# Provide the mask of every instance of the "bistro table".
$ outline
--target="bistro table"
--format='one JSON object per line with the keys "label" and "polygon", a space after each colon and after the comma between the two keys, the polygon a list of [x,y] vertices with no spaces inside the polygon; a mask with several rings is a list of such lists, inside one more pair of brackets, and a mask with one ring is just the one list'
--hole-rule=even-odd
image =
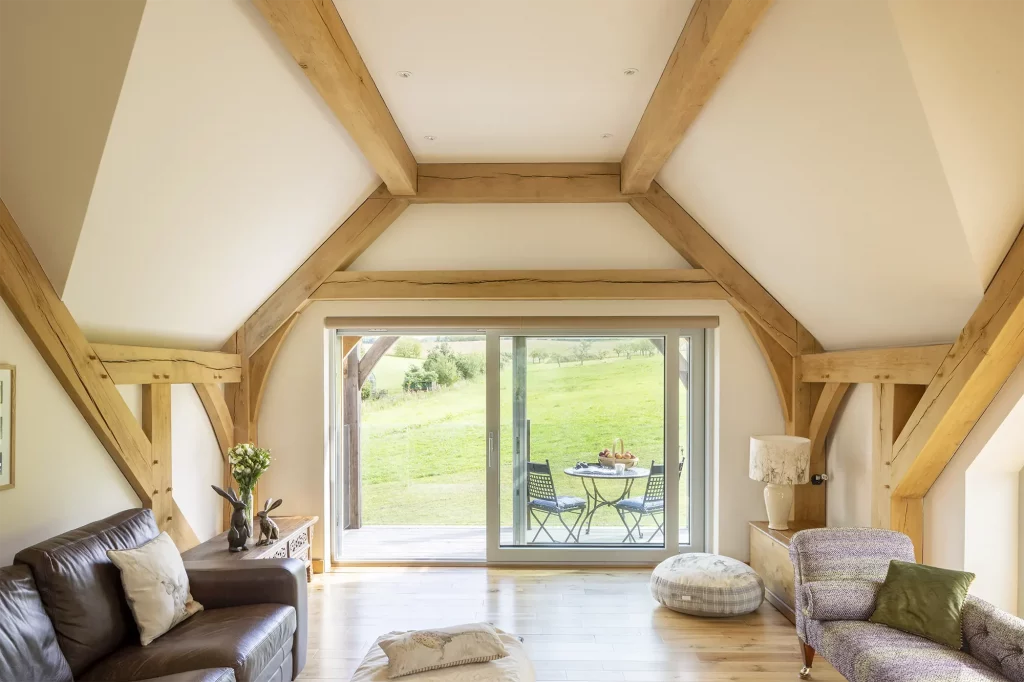
{"label": "bistro table", "polygon": [[[569,476],[580,478],[587,496],[587,511],[584,517],[587,525],[586,532],[588,536],[594,515],[599,508],[613,505],[629,497],[634,480],[650,477],[650,469],[636,466],[624,470],[622,474],[617,474],[613,468],[602,466],[598,464],[590,464],[584,468],[567,467],[563,472]],[[614,498],[605,497],[600,491],[597,484],[597,480],[614,480],[623,482],[622,494]],[[586,485],[589,479],[590,486]]]}

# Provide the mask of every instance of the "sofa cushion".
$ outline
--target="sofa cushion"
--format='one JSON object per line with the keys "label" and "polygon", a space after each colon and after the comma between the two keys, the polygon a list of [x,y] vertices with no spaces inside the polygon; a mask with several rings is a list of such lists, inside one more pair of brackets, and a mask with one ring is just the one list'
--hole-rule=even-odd
{"label": "sofa cushion", "polygon": [[0,680],[21,680],[42,679],[54,682],[72,682],[72,671],[58,646],[53,626],[45,612],[29,568],[25,566],[0,567],[0,625]]}
{"label": "sofa cushion", "polygon": [[962,623],[965,649],[974,657],[1013,682],[1024,682],[1024,619],[1016,617],[980,599],[969,596],[964,608]]}
{"label": "sofa cushion", "polygon": [[805,583],[798,588],[803,593],[802,608],[803,615],[811,619],[823,621],[844,620],[868,620],[875,609],[876,598],[882,583],[863,580],[830,580]]}
{"label": "sofa cushion", "polygon": [[178,673],[145,680],[139,682],[237,682],[232,668],[212,668],[207,669],[191,671],[184,673]]}
{"label": "sofa cushion", "polygon": [[1006,682],[1004,678],[967,654],[920,637],[881,625],[860,621],[808,621],[807,626],[809,643],[824,657],[850,682]]}
{"label": "sofa cushion", "polygon": [[27,564],[31,569],[45,609],[53,624],[59,644],[76,678],[96,661],[112,652],[130,638],[137,640],[137,631],[123,592],[119,572],[106,555],[106,550],[133,548],[155,538],[158,533],[151,510],[134,509],[125,511],[53,538],[21,551],[15,557],[15,563]]}
{"label": "sofa cushion", "polygon": [[259,604],[206,610],[191,617],[145,647],[135,644],[121,648],[86,672],[80,679],[108,682],[134,682],[164,675],[205,668],[229,667],[233,669],[237,682],[254,682],[283,649],[290,655],[296,624],[296,610],[290,606],[275,604]]}

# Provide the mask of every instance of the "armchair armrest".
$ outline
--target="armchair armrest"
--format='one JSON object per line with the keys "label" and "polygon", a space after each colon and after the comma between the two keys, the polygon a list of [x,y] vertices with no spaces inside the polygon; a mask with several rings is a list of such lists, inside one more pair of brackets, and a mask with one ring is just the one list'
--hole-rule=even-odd
{"label": "armchair armrest", "polygon": [[189,581],[190,591],[194,599],[208,609],[257,604],[276,603],[292,606],[296,612],[296,629],[293,656],[295,676],[302,670],[306,661],[308,628],[307,587],[305,564],[297,559],[287,558],[283,559],[264,559],[249,561],[236,561],[212,560],[184,562]]}
{"label": "armchair armrest", "polygon": [[874,611],[878,592],[881,587],[881,583],[863,580],[836,580],[803,583],[798,589],[802,591],[803,616],[813,620],[824,621],[840,620],[855,621],[867,621]]}

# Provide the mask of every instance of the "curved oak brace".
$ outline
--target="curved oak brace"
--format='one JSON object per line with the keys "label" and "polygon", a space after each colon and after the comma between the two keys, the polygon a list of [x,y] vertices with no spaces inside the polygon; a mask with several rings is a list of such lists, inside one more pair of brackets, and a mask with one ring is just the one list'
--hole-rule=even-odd
{"label": "curved oak brace", "polygon": [[811,473],[824,473],[824,466],[819,470],[815,468],[815,460],[820,458],[824,464],[824,451],[825,441],[831,427],[838,408],[851,385],[850,383],[831,382],[824,385],[823,389],[811,418],[809,437],[812,443],[811,458]]}
{"label": "curved oak brace", "polygon": [[291,329],[294,325],[300,313],[295,313],[284,322],[275,332],[249,359],[250,422],[254,424],[258,422],[259,412],[267,379],[280,348]]}
{"label": "curved oak brace", "polygon": [[342,342],[343,346],[342,351],[342,357],[346,359],[350,352],[358,346],[362,338],[361,336],[342,336]]}
{"label": "curved oak brace", "polygon": [[384,355],[398,340],[399,336],[382,336],[377,338],[364,355],[358,361],[358,388],[361,389],[376,365]]}
{"label": "curved oak brace", "polygon": [[741,305],[734,301],[730,301],[751,333],[767,364],[777,391],[785,422],[790,423],[792,419],[793,385],[791,380],[795,367],[795,359],[760,325],[749,315],[745,311]]}
{"label": "curved oak brace", "polygon": [[[229,486],[233,483],[227,458],[227,451],[233,446],[234,428],[230,410],[223,390],[216,384],[194,384],[195,389],[203,405],[209,419],[217,441],[224,463],[223,485]],[[229,507],[225,504],[222,516],[222,527],[227,529],[231,512]]]}

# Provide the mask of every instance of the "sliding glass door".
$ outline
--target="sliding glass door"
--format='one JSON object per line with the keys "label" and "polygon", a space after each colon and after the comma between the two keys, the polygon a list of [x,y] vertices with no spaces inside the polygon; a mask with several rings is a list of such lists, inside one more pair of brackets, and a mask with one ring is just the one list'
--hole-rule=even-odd
{"label": "sliding glass door", "polygon": [[693,459],[687,452],[703,452],[703,330],[681,333],[673,330],[623,333],[489,333],[488,342],[488,466],[488,557],[490,561],[639,562],[654,560],[703,545],[703,456]]}
{"label": "sliding glass door", "polygon": [[340,562],[479,562],[648,563],[684,551],[702,551],[704,536],[705,371],[704,330],[651,329],[579,330],[380,330],[337,330],[332,361],[332,483],[335,509],[333,558]]}

